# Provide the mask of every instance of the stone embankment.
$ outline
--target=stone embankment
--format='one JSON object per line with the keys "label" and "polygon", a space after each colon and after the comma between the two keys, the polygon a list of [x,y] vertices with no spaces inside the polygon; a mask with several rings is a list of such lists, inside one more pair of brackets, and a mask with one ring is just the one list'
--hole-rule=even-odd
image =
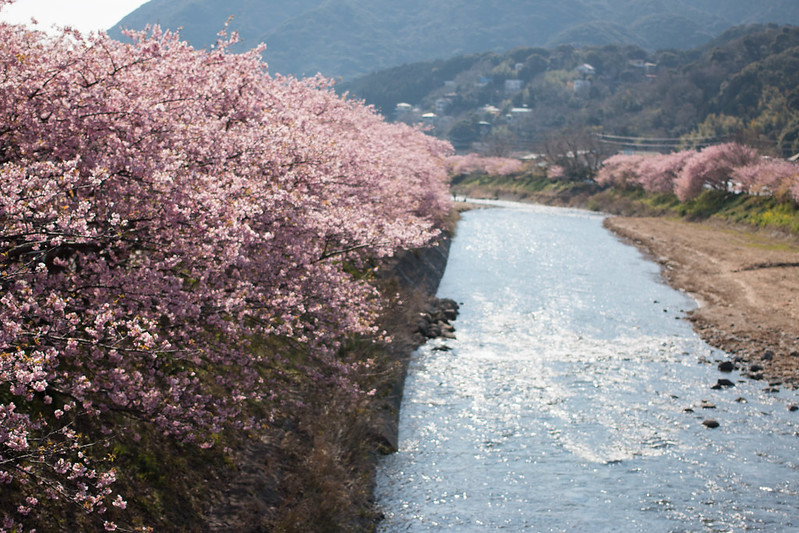
{"label": "stone embankment", "polygon": [[399,368],[393,386],[385,398],[381,416],[382,421],[379,437],[382,451],[388,453],[396,451],[398,446],[398,435],[399,413],[408,363],[414,351],[432,337],[454,337],[454,327],[451,323],[458,314],[458,304],[452,300],[435,298],[435,295],[447,264],[451,239],[446,233],[433,245],[429,247],[405,252],[398,255],[384,272],[398,281],[400,294],[407,300],[408,313],[406,323],[399,326],[392,334],[398,337],[399,341],[394,343],[394,357]]}

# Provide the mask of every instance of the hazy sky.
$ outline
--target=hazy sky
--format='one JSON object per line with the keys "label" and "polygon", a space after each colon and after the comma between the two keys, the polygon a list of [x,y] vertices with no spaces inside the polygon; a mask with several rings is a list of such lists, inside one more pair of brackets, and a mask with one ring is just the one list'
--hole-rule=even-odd
{"label": "hazy sky", "polygon": [[0,21],[28,24],[32,16],[38,21],[40,30],[49,30],[53,24],[61,26],[69,25],[83,32],[88,32],[94,30],[106,30],[148,0],[17,0],[13,5],[3,7],[0,11]]}

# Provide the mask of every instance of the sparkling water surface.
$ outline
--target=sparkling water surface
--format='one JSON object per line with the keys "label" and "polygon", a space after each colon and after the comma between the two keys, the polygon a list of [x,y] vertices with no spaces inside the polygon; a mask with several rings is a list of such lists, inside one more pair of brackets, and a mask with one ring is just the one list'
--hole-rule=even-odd
{"label": "sparkling water surface", "polygon": [[[788,406],[799,401],[796,391],[764,392],[765,382],[744,380],[737,374],[720,374],[715,363],[729,356],[707,346],[683,318],[696,304],[686,295],[661,283],[658,266],[602,228],[602,216],[584,211],[503,203],[498,207],[464,212],[438,294],[461,302],[455,340],[435,340],[419,349],[411,361],[400,413],[400,451],[381,460],[377,483],[377,501],[386,516],[380,532],[476,531],[799,531],[799,412],[789,412]],[[719,377],[733,380],[735,388],[711,390]],[[710,430],[701,424],[708,417],[719,421],[720,427]]]}

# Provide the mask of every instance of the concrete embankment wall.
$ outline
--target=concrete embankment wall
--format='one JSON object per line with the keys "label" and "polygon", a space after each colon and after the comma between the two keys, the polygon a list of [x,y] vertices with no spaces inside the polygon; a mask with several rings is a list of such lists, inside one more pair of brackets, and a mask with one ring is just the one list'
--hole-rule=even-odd
{"label": "concrete embankment wall", "polygon": [[410,305],[406,312],[406,323],[398,336],[404,339],[395,346],[393,355],[400,369],[391,385],[391,389],[386,396],[382,416],[382,427],[379,435],[385,452],[397,451],[398,443],[398,431],[399,413],[408,363],[414,350],[427,340],[417,331],[419,318],[437,307],[436,293],[447,264],[451,241],[451,236],[444,234],[431,246],[398,254],[386,270],[388,276],[394,276],[400,287],[400,292]]}
{"label": "concrete embankment wall", "polygon": [[431,296],[435,295],[446,267],[451,242],[451,238],[447,235],[443,235],[435,244],[425,248],[404,252],[398,256],[392,270],[399,277],[401,284],[405,287],[420,291]]}

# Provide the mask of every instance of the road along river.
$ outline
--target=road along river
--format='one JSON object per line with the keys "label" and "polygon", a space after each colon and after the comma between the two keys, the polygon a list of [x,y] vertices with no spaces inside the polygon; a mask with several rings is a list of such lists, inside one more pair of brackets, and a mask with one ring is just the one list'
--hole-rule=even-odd
{"label": "road along river", "polygon": [[[584,211],[500,202],[499,207],[464,212],[438,294],[461,302],[455,339],[431,341],[416,352],[410,364],[400,416],[400,451],[382,460],[378,474],[377,499],[386,516],[380,532],[469,531],[799,531],[799,412],[790,410],[799,400],[793,391],[767,392],[764,383],[744,380],[736,373],[720,374],[716,363],[728,357],[702,342],[682,317],[696,305],[689,297],[662,284],[657,266],[601,227],[602,216]],[[734,386],[712,389],[719,379],[729,379]],[[712,429],[703,424],[711,419],[720,425]]]}

